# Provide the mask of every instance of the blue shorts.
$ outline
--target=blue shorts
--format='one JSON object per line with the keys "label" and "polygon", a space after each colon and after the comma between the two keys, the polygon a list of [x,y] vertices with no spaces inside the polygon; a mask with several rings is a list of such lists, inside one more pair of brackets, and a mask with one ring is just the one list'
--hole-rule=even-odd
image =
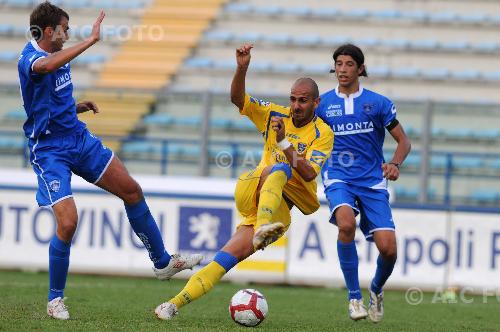
{"label": "blue shorts", "polygon": [[395,225],[393,221],[391,209],[389,202],[389,195],[387,191],[382,189],[374,189],[352,185],[340,182],[337,182],[326,188],[325,192],[328,202],[331,214],[330,219],[331,223],[336,224],[335,215],[335,210],[341,206],[350,206],[356,215],[360,214],[360,222],[359,226],[365,237],[369,241],[373,242],[373,232],[381,230],[395,230]]}
{"label": "blue shorts", "polygon": [[100,180],[113,158],[113,152],[102,144],[101,140],[93,135],[86,129],[67,136],[57,137],[53,137],[47,136],[37,140],[30,139],[29,146],[31,152],[30,157],[31,163],[34,171],[37,175],[38,183],[38,190],[35,198],[40,206],[52,206],[60,201],[72,196],[71,183],[71,179],[72,173],[80,176],[87,181],[94,184]]}

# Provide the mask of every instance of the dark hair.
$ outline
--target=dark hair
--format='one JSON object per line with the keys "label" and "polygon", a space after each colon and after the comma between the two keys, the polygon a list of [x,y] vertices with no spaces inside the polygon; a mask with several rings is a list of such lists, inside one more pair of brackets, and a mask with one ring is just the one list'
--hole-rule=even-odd
{"label": "dark hair", "polygon": [[[335,50],[333,54],[333,58],[336,63],[338,56],[343,55],[351,56],[353,60],[357,63],[358,67],[365,64],[364,63],[364,55],[361,49],[355,45],[351,44],[345,44],[340,46]],[[363,71],[359,76],[363,76],[367,77],[366,67]]]}
{"label": "dark hair", "polygon": [[310,87],[312,95],[313,98],[316,99],[319,97],[319,89],[317,83],[311,78],[307,77],[303,77],[298,79],[297,79],[294,84],[294,86],[301,84],[308,84]]}
{"label": "dark hair", "polygon": [[33,38],[38,41],[43,37],[43,32],[47,27],[51,27],[55,29],[60,22],[62,17],[66,17],[69,21],[69,16],[66,11],[56,6],[51,4],[49,1],[45,1],[34,8],[30,16],[30,31]]}

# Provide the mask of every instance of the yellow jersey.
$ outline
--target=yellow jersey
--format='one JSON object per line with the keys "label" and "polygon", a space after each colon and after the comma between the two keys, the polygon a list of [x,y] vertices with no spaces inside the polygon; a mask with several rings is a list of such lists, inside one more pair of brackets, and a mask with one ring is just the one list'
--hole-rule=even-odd
{"label": "yellow jersey", "polygon": [[[271,117],[275,116],[282,117],[285,125],[285,135],[299,155],[310,162],[318,176],[324,163],[329,157],[333,148],[334,135],[330,127],[317,117],[305,126],[298,128],[293,125],[290,107],[281,106],[270,102],[259,100],[246,94],[244,106],[240,111],[240,115],[245,115],[253,122],[264,138],[264,151],[258,167],[265,167],[280,163],[290,163],[276,142],[276,133],[270,126]],[[307,215],[315,212],[320,206],[317,196],[317,182],[313,180],[307,183],[292,167],[292,176],[285,186],[283,195],[302,211],[301,212]]]}

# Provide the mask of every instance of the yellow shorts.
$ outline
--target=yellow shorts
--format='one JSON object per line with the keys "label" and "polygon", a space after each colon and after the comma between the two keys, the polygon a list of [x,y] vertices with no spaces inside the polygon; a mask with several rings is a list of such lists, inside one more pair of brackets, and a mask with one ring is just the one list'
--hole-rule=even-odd
{"label": "yellow shorts", "polygon": [[[260,179],[264,167],[258,167],[241,175],[237,182],[234,196],[237,209],[243,219],[238,226],[245,225],[251,225],[255,229],[261,225],[257,225],[257,210],[258,210],[256,198],[256,192]],[[282,198],[281,203],[277,211],[273,215],[273,222],[282,222],[285,226],[285,232],[288,228],[291,221],[291,217],[290,210],[285,200]]]}

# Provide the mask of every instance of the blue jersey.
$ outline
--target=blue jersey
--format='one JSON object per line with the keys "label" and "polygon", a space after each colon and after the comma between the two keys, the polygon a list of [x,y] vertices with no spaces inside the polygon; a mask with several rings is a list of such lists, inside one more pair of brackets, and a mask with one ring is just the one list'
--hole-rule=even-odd
{"label": "blue jersey", "polygon": [[75,102],[73,96],[73,87],[71,79],[71,69],[69,63],[63,66],[54,72],[46,74],[38,74],[33,71],[33,66],[35,62],[44,57],[48,56],[47,52],[40,48],[36,41],[32,40],[24,48],[19,59],[18,68],[23,105],[27,115],[27,119],[23,127],[26,137],[36,139],[48,135],[52,137],[63,136],[70,134],[85,128],[84,124],[78,120]]}
{"label": "blue jersey", "polygon": [[321,95],[321,101],[316,111],[318,116],[331,127],[335,135],[335,143],[331,156],[322,169],[323,184],[327,187],[337,182],[342,182],[375,189],[386,189],[387,184],[384,178],[381,166],[385,162],[382,149],[385,137],[385,129],[396,117],[396,109],[393,103],[387,98],[360,86],[359,91],[349,96],[339,93],[337,88]]}

